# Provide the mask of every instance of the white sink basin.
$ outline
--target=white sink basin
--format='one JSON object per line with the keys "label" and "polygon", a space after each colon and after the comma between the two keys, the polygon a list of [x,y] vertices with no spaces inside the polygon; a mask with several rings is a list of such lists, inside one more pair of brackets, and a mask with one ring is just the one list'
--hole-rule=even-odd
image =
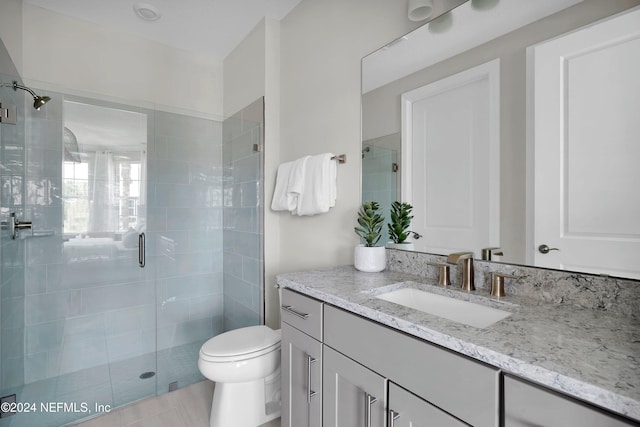
{"label": "white sink basin", "polygon": [[479,328],[485,328],[511,315],[510,312],[466,301],[456,299],[411,288],[402,288],[393,291],[377,295],[376,298],[391,302],[430,314],[467,325]]}

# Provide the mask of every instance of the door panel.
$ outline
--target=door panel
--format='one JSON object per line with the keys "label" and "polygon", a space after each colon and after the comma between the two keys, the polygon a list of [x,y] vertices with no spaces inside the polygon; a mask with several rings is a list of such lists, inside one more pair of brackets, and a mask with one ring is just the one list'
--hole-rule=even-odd
{"label": "door panel", "polygon": [[[499,60],[491,62],[441,80],[402,95],[403,124],[402,147],[402,199],[414,206],[413,230],[423,235],[424,239],[413,242],[417,250],[440,253],[478,249],[488,245],[499,246],[500,191],[499,182]],[[425,184],[413,186],[413,182]]]}
{"label": "door panel", "polygon": [[286,323],[282,323],[282,341],[281,345],[282,363],[282,426],[291,427],[321,427],[322,421],[322,344],[314,339],[291,326]]}
{"label": "door panel", "polygon": [[[640,156],[640,146],[637,139],[640,134],[640,123],[637,119],[640,101],[640,10],[636,10],[601,22],[529,49],[529,57],[533,83],[532,107],[533,111],[534,177],[534,241],[529,250],[538,266],[600,273],[640,278],[640,267],[637,262],[640,255],[640,193],[637,189],[640,176],[637,160]],[[544,254],[536,249],[543,244],[559,249]]]}

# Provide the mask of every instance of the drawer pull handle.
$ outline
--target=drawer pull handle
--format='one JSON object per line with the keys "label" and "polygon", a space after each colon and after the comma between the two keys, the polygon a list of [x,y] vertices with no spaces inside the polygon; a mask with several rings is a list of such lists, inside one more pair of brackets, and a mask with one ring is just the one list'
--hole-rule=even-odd
{"label": "drawer pull handle", "polygon": [[315,396],[317,393],[311,389],[311,365],[316,362],[316,359],[309,355],[307,355],[307,362],[308,362],[307,366],[308,370],[307,375],[307,383],[308,387],[307,394],[307,402],[310,406],[311,402],[311,398]]}
{"label": "drawer pull handle", "polygon": [[294,315],[303,319],[307,319],[310,315],[306,313],[299,312],[292,308],[292,306],[288,305],[282,305],[282,309]]}
{"label": "drawer pull handle", "polygon": [[400,416],[400,414],[392,410],[389,410],[388,425],[390,427],[394,427],[394,421],[398,419]]}
{"label": "drawer pull handle", "polygon": [[376,398],[368,393],[365,392],[365,427],[371,427],[371,408],[372,404],[376,402],[378,400]]}

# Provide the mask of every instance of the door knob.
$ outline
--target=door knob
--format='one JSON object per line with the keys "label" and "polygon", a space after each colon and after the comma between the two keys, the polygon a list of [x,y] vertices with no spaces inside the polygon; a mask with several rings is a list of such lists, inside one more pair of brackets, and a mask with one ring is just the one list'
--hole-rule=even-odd
{"label": "door knob", "polygon": [[561,249],[557,248],[551,248],[547,245],[545,244],[543,244],[539,246],[538,249],[540,253],[545,254],[549,253],[551,251],[558,251]]}

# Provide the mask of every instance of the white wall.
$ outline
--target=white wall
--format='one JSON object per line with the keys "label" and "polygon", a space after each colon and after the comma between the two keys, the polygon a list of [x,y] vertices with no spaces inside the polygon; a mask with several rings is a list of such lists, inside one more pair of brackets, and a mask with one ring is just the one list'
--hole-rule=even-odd
{"label": "white wall", "polygon": [[23,4],[23,60],[22,77],[26,84],[41,89],[48,89],[111,100],[121,100],[133,105],[151,103],[159,109],[184,110],[201,113],[205,116],[218,119],[222,117],[222,62],[215,59],[170,47],[119,31],[55,13],[29,4]]}
{"label": "white wall", "polygon": [[[353,263],[353,248],[359,242],[353,230],[360,201],[361,147],[360,124],[361,58],[371,52],[414,28],[416,24],[407,19],[407,2],[382,0],[303,0],[281,23],[281,127],[280,162],[289,161],[304,155],[330,152],[347,155],[347,163],[338,166],[338,191],[336,207],[326,214],[310,217],[294,217],[287,213],[280,213],[280,272]],[[267,181],[275,179],[276,169],[266,170]]]}
{"label": "white wall", "polygon": [[21,0],[0,0],[0,37],[10,55],[13,62],[19,73],[22,73],[22,4]]}

